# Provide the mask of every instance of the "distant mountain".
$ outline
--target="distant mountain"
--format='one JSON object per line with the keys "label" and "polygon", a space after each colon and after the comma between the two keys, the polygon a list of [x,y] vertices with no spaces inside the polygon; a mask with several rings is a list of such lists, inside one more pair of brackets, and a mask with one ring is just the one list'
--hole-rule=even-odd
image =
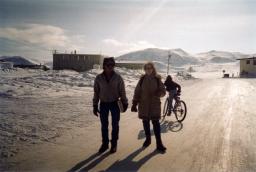
{"label": "distant mountain", "polygon": [[19,56],[1,56],[0,59],[0,61],[8,62],[12,62],[14,66],[31,66],[36,65],[35,63],[30,60],[29,60],[26,58]]}
{"label": "distant mountain", "polygon": [[117,56],[117,60],[123,61],[121,60],[136,61],[156,61],[160,62],[164,64],[167,64],[168,60],[168,54],[170,51],[171,57],[171,62],[170,60],[171,65],[176,66],[182,66],[188,64],[198,64],[199,62],[199,60],[193,56],[181,49],[175,49],[167,50],[155,48],[148,48],[148,49],[137,51],[122,55],[118,57]]}
{"label": "distant mountain", "polygon": [[168,52],[170,52],[171,56],[171,60],[170,62],[172,66],[180,67],[180,66],[197,64],[212,63],[227,63],[234,62],[238,61],[235,59],[251,57],[252,55],[245,54],[237,52],[233,52],[219,51],[214,50],[207,52],[192,55],[181,49],[172,49],[168,50],[153,48],[148,48],[148,49],[132,52],[117,57],[117,60],[136,61],[150,61],[159,62],[158,66],[165,67],[168,61]]}
{"label": "distant mountain", "polygon": [[240,52],[232,52],[220,51],[212,50],[212,51],[196,54],[195,56],[203,62],[206,63],[225,63],[234,62],[238,61],[236,59],[242,58],[246,58],[251,56],[251,55],[239,53]]}

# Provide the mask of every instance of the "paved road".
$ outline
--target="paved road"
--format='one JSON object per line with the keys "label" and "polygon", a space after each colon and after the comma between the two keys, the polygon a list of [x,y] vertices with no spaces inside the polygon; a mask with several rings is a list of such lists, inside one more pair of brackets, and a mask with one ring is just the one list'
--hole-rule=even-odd
{"label": "paved road", "polygon": [[162,125],[162,133],[163,141],[168,151],[164,154],[160,154],[155,151],[155,142],[147,149],[141,148],[144,138],[141,121],[137,117],[135,113],[128,112],[122,116],[120,130],[120,140],[117,154],[111,155],[107,153],[100,156],[94,153],[98,150],[100,139],[99,124],[82,131],[80,130],[76,131],[80,137],[66,137],[53,144],[35,146],[31,152],[21,154],[15,158],[22,159],[21,163],[17,164],[13,169],[28,170],[55,170],[66,171],[70,169],[80,171],[100,171],[104,170],[111,171],[179,171],[197,172],[200,171],[204,172],[229,171],[256,171],[256,80],[230,79],[204,79],[184,87],[182,98],[186,101],[188,108],[188,115],[182,125],[176,123],[173,116],[169,118]]}

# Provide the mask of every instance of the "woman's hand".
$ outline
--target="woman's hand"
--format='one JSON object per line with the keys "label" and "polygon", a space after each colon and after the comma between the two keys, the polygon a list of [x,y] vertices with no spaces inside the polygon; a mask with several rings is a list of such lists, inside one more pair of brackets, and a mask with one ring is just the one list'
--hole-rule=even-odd
{"label": "woman's hand", "polygon": [[159,97],[163,97],[165,94],[162,90],[158,89],[157,91],[156,89],[155,96]]}
{"label": "woman's hand", "polygon": [[131,112],[137,112],[138,110],[137,109],[137,105],[135,104],[133,104],[131,108]]}

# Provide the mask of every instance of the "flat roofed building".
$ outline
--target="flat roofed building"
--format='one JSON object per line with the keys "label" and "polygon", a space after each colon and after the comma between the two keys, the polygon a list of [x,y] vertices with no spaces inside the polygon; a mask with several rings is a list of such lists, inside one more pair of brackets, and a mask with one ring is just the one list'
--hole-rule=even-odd
{"label": "flat roofed building", "polygon": [[53,56],[53,70],[60,70],[67,69],[74,70],[80,72],[86,71],[92,69],[95,64],[97,64],[101,65],[102,63],[103,56],[98,54],[70,54],[58,53],[54,53]]}
{"label": "flat roofed building", "polygon": [[240,76],[243,77],[256,77],[256,57],[252,57],[250,58],[236,59],[240,61]]}

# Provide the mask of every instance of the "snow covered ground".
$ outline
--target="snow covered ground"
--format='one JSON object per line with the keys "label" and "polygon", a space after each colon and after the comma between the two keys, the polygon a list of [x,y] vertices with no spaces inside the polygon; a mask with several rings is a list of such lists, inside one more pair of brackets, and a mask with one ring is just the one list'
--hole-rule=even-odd
{"label": "snow covered ground", "polygon": [[221,71],[225,70],[225,73],[231,74],[230,75],[231,78],[233,73],[234,77],[239,77],[239,69],[240,67],[238,62],[234,62],[236,63],[226,63],[222,64],[216,63],[206,63],[202,65],[197,65],[193,66],[193,68],[195,71],[196,72],[192,72],[192,75],[198,78],[212,78],[221,77],[223,76],[223,72]]}
{"label": "snow covered ground", "polygon": [[[129,111],[121,115],[120,130],[120,141],[117,154],[111,155],[107,153],[99,157],[96,153],[101,141],[99,119],[92,115],[92,87],[95,76],[102,71],[96,69],[83,73],[79,73],[72,71],[47,71],[18,69],[17,71],[5,72],[0,72],[0,156],[0,171],[7,170],[14,171],[66,171],[70,170],[95,171],[122,171],[126,170],[137,171],[256,171],[256,151],[255,142],[256,110],[252,103],[256,101],[256,80],[250,79],[221,79],[223,67],[227,71],[237,71],[237,64],[233,63],[225,66],[213,65],[195,66],[192,75],[199,79],[184,80],[180,77],[175,78],[182,86],[182,97],[188,105],[189,113],[183,124],[176,123],[173,117],[161,125],[164,143],[168,149],[166,154],[159,154],[154,151],[155,146],[154,142],[147,150],[140,149],[144,138],[141,121],[137,119],[137,114]],[[128,97],[131,102],[135,85],[142,72],[124,69],[116,69],[125,80]]]}
{"label": "snow covered ground", "polygon": [[[0,121],[0,151],[1,161],[14,156],[23,149],[23,146],[29,146],[46,142],[52,142],[66,132],[71,129],[92,125],[91,118],[92,96],[92,88],[94,79],[97,74],[101,72],[100,70],[92,70],[88,72],[82,73],[71,71],[50,71],[18,69],[7,72],[1,71],[0,74]],[[125,79],[128,93],[135,83],[133,83],[134,79],[138,79],[141,74],[139,71],[116,69]],[[86,119],[82,118],[86,115],[90,116]],[[0,165],[4,165],[3,161]]]}

